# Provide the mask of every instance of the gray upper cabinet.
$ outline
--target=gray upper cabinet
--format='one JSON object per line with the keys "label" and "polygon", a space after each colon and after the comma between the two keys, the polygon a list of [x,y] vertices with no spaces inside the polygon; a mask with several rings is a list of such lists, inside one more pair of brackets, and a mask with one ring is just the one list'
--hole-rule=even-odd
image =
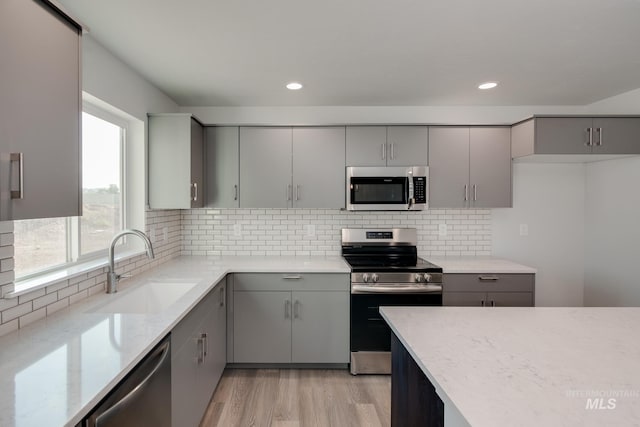
{"label": "gray upper cabinet", "polygon": [[183,209],[203,207],[205,194],[204,182],[204,130],[200,122],[189,114],[149,114],[149,204],[151,208],[164,209]]}
{"label": "gray upper cabinet", "polygon": [[240,206],[244,208],[285,208],[290,206],[293,198],[292,175],[292,127],[240,127]]}
{"label": "gray upper cabinet", "polygon": [[508,127],[480,127],[476,128],[462,127],[429,127],[430,178],[429,199],[430,208],[487,208],[510,207],[512,203],[510,132]]}
{"label": "gray upper cabinet", "polygon": [[[640,154],[640,117],[535,117],[512,126],[513,158],[535,155],[629,155]],[[589,157],[585,157],[581,160],[589,161]]]}
{"label": "gray upper cabinet", "polygon": [[240,206],[244,208],[341,208],[345,206],[345,144],[344,127],[240,127]]}
{"label": "gray upper cabinet", "polygon": [[417,166],[428,165],[428,128],[425,126],[389,126],[387,129],[387,166]]}
{"label": "gray upper cabinet", "polygon": [[239,127],[206,127],[205,133],[206,149],[206,187],[207,191],[206,206],[217,208],[235,208],[239,207],[240,190],[239,185]]}
{"label": "gray upper cabinet", "polygon": [[294,127],[293,132],[293,208],[345,208],[345,127],[318,127],[302,128]]}
{"label": "gray upper cabinet", "polygon": [[428,164],[428,128],[424,126],[347,126],[346,131],[346,166],[412,166]]}
{"label": "gray upper cabinet", "polygon": [[81,102],[81,27],[42,2],[18,0],[3,0],[0,5],[0,121],[0,220],[26,219],[50,217],[77,216],[82,214],[81,153],[80,136]]}

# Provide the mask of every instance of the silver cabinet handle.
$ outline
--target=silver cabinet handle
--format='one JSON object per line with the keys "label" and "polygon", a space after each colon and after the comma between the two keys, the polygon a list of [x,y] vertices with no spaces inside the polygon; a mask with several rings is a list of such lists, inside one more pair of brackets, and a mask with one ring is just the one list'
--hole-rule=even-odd
{"label": "silver cabinet handle", "polygon": [[149,356],[148,362],[153,358],[159,358],[159,360],[148,375],[126,395],[121,399],[116,402],[106,410],[95,417],[91,416],[85,425],[92,426],[98,426],[103,425],[101,421],[108,421],[113,413],[117,413],[121,408],[122,406],[126,406],[136,395],[145,391],[147,387],[147,385],[156,374],[161,367],[165,365],[165,362],[170,352],[170,342],[168,341],[155,350],[153,354]]}
{"label": "silver cabinet handle", "polygon": [[223,286],[220,290],[220,300],[219,305],[220,307],[224,307],[225,305],[225,289]]}
{"label": "silver cabinet handle", "polygon": [[499,279],[499,277],[497,276],[478,276],[478,280],[483,281],[498,281]]}
{"label": "silver cabinet handle", "polygon": [[291,304],[290,300],[286,300],[285,303],[285,319],[289,319],[291,317],[290,313],[291,309]]}
{"label": "silver cabinet handle", "polygon": [[192,201],[197,201],[198,197],[198,190],[197,183],[192,183],[193,191],[193,196]]}
{"label": "silver cabinet handle", "polygon": [[300,318],[299,313],[299,309],[300,303],[297,299],[294,303],[294,319],[296,319]]}
{"label": "silver cabinet handle", "polygon": [[290,184],[288,185],[287,186],[286,193],[287,201],[291,201],[292,197],[292,185]]}
{"label": "silver cabinet handle", "polygon": [[382,153],[382,159],[385,160],[386,160],[386,143],[382,143],[381,145]]}
{"label": "silver cabinet handle", "polygon": [[286,280],[298,280],[302,278],[302,276],[300,275],[286,275],[288,276],[283,276],[283,279]]}
{"label": "silver cabinet handle", "polygon": [[474,197],[473,200],[474,202],[477,201],[477,185],[475,184],[474,183],[473,188]]}
{"label": "silver cabinet handle", "polygon": [[203,341],[203,355],[205,359],[208,354],[208,337],[207,333],[201,333],[201,337]]}
{"label": "silver cabinet handle", "polygon": [[464,200],[465,202],[468,201],[468,186],[466,183],[464,186]]}
{"label": "silver cabinet handle", "polygon": [[390,158],[391,160],[395,159],[395,143],[391,143],[390,146]]}
{"label": "silver cabinet handle", "polygon": [[204,363],[205,352],[204,347],[204,339],[201,334],[196,340],[197,352],[197,364],[201,364]]}
{"label": "silver cabinet handle", "polygon": [[588,128],[586,128],[586,136],[587,138],[585,144],[587,146],[592,146],[593,144],[593,135],[592,128],[590,127]]}
{"label": "silver cabinet handle", "polygon": [[238,199],[238,185],[234,185],[234,201],[237,201]]}
{"label": "silver cabinet handle", "polygon": [[598,146],[602,146],[603,144],[603,131],[601,127],[597,127],[596,130],[598,134],[598,139],[595,145]]}
{"label": "silver cabinet handle", "polygon": [[[17,162],[18,168],[18,174],[17,172],[18,183],[17,190],[11,190],[10,193],[11,199],[24,199],[24,158],[23,153],[19,153],[10,153],[10,159],[11,165]],[[13,174],[10,175],[13,177]]]}
{"label": "silver cabinet handle", "polygon": [[300,199],[300,186],[298,183],[295,188],[295,201],[299,201]]}

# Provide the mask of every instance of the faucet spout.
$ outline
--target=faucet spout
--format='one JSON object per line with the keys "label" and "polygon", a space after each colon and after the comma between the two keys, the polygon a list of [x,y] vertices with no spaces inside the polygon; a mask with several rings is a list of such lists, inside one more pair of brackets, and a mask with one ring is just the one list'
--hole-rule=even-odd
{"label": "faucet spout", "polygon": [[106,292],[108,294],[117,292],[117,284],[122,275],[118,275],[115,271],[115,245],[119,239],[126,235],[134,235],[140,237],[145,243],[147,258],[153,259],[155,256],[152,244],[150,240],[146,234],[139,230],[133,229],[127,229],[118,233],[113,237],[109,248],[108,259],[108,265],[107,288]]}

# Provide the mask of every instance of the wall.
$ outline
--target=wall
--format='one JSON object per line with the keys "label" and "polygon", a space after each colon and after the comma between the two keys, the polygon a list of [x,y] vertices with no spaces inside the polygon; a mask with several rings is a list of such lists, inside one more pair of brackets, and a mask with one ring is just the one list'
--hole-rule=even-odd
{"label": "wall", "polygon": [[634,157],[603,162],[592,163],[587,166],[586,181],[587,193],[585,210],[586,214],[585,289],[585,306],[640,306],[640,191],[638,187],[640,180],[640,158]]}
{"label": "wall", "polygon": [[[135,164],[129,166],[127,173],[144,182],[146,176],[145,157],[147,112],[171,112],[179,110],[177,104],[104,48],[89,36],[84,36],[82,57],[83,63],[83,90],[91,100],[109,104],[119,114],[126,113],[131,119],[129,130],[129,142],[137,146]],[[106,268],[101,268],[70,279],[54,283],[46,287],[13,299],[0,299],[0,336],[32,323],[90,295],[105,290]],[[156,259],[150,262],[144,255],[117,264],[118,270],[137,274],[179,255],[181,247],[180,211],[145,211],[144,204],[146,198],[144,186],[135,189],[137,198],[142,202],[133,212],[141,217],[140,222],[146,222],[146,231],[163,239],[165,227],[168,232],[168,239],[155,241]],[[0,222],[0,288],[3,294],[13,288],[13,222]]]}
{"label": "wall", "polygon": [[[317,209],[194,209],[182,211],[182,234],[183,244],[182,255],[289,255],[293,256],[326,255],[340,255],[341,228],[384,227],[408,227],[417,228],[419,242],[418,251],[421,256],[432,256],[491,255],[491,223],[489,210],[451,210],[437,209],[411,213],[375,212],[365,213]],[[438,236],[438,225],[447,224],[447,236]],[[315,229],[312,237],[308,232],[309,224]],[[241,235],[236,235],[233,228],[239,226]]]}
{"label": "wall", "polygon": [[[585,164],[545,164],[513,163],[513,209],[493,209],[492,214],[492,241],[493,255],[509,259],[539,269],[536,278],[536,305],[545,306],[583,306],[584,261],[585,193]],[[520,224],[528,225],[528,236],[520,236]]]}

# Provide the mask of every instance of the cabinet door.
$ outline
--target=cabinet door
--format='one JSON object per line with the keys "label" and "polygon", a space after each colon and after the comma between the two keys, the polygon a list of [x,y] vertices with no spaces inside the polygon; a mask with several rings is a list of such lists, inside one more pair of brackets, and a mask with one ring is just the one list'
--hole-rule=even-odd
{"label": "cabinet door", "polygon": [[247,292],[234,292],[234,363],[291,363],[291,315],[292,311],[291,292],[275,291],[247,291]]}
{"label": "cabinet door", "polygon": [[510,128],[495,128],[483,127],[483,128],[470,128],[470,197],[470,207],[488,208],[512,207],[511,151]]}
{"label": "cabinet door", "polygon": [[[149,203],[151,208],[158,209],[190,209],[194,201],[195,191],[193,178],[198,176],[192,172],[193,166],[197,167],[196,160],[197,153],[192,156],[192,149],[200,150],[200,159],[202,163],[202,148],[198,148],[197,137],[193,138],[192,134],[197,128],[190,114],[154,114],[149,116],[148,160],[149,164]],[[201,183],[197,189],[201,193],[203,189]]]}
{"label": "cabinet door", "polygon": [[[544,117],[536,119],[535,136],[535,154],[589,154],[592,150],[589,144],[589,134],[587,129],[592,128],[592,119],[571,117],[565,118],[549,118]],[[595,135],[591,135],[593,142]]]}
{"label": "cabinet door", "polygon": [[387,128],[384,126],[346,126],[346,166],[385,166],[388,157],[387,148]]}
{"label": "cabinet door", "polygon": [[421,166],[428,165],[428,127],[424,126],[389,126],[387,129],[387,142],[388,158],[387,165],[392,166]]}
{"label": "cabinet door", "polygon": [[489,306],[494,306],[498,307],[502,306],[507,307],[531,307],[534,305],[533,294],[528,292],[488,292],[486,303]]}
{"label": "cabinet door", "polygon": [[240,206],[244,208],[285,208],[291,206],[293,197],[292,178],[292,128],[240,127],[240,183],[242,190],[240,196]]}
{"label": "cabinet door", "polygon": [[197,121],[192,118],[191,121],[191,182],[193,186],[193,197],[191,201],[191,207],[195,208],[204,207],[204,194],[205,190],[204,185],[204,132],[203,128]]}
{"label": "cabinet door", "polygon": [[292,296],[293,304],[292,363],[349,363],[349,316],[350,294],[346,292],[299,292],[293,291]]}
{"label": "cabinet door", "polygon": [[640,118],[593,118],[593,126],[595,134],[594,139],[593,153],[602,154],[640,154]]}
{"label": "cabinet door", "polygon": [[485,305],[486,296],[486,292],[443,292],[443,306],[475,306],[477,307]]}
{"label": "cabinet door", "polygon": [[345,127],[316,127],[314,128],[293,128],[293,171],[294,199],[293,206],[297,208],[345,208]]}
{"label": "cabinet door", "polygon": [[429,154],[430,158],[429,167],[429,207],[434,208],[462,208],[467,206],[469,194],[469,128],[445,127],[429,127]]}
{"label": "cabinet door", "polygon": [[207,193],[206,206],[217,208],[239,208],[239,127],[207,127],[205,132],[206,138],[206,189]]}
{"label": "cabinet door", "polygon": [[[81,215],[81,157],[80,134],[81,105],[80,84],[80,30],[41,2],[18,0],[2,0],[0,4],[0,122],[0,185],[0,220],[72,216]],[[18,161],[10,162],[10,153],[23,153],[23,199],[11,199],[10,191],[19,189]],[[11,180],[9,170],[14,172]]]}

